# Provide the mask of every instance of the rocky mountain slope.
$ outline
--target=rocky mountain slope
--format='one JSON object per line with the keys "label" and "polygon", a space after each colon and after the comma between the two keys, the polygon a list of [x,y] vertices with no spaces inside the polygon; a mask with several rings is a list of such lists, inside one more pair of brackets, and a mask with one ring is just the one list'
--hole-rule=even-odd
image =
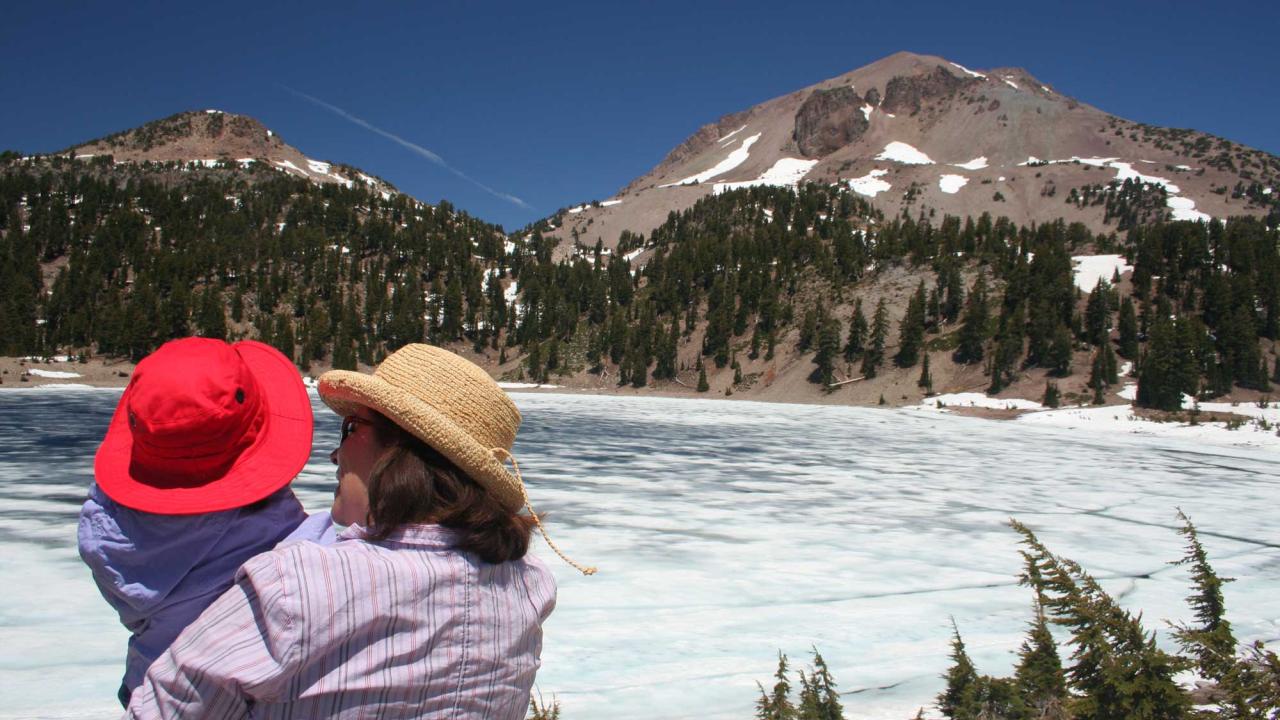
{"label": "rocky mountain slope", "polygon": [[902,52],[834,78],[726,116],[703,127],[670,152],[662,162],[606,200],[569,209],[550,219],[554,237],[613,247],[622,231],[648,234],[668,218],[706,195],[754,185],[795,185],[800,182],[845,183],[892,217],[900,211],[973,216],[986,212],[1025,224],[1063,219],[1082,222],[1098,233],[1123,229],[1106,204],[1107,185],[1128,180],[1147,184],[1148,198],[1137,221],[1195,219],[1275,212],[1280,180],[1280,157],[1196,131],[1155,127],[1124,120],[1057,91],[1018,67],[971,70],[942,58]]}
{"label": "rocky mountain slope", "polygon": [[257,120],[251,117],[215,110],[183,112],[124,131],[78,145],[56,154],[82,160],[110,156],[115,164],[169,164],[182,167],[191,166],[213,167],[227,165],[249,168],[255,165],[304,178],[318,184],[339,184],[349,187],[359,183],[375,191],[388,194],[398,192],[392,185],[350,166],[314,160],[288,144]]}

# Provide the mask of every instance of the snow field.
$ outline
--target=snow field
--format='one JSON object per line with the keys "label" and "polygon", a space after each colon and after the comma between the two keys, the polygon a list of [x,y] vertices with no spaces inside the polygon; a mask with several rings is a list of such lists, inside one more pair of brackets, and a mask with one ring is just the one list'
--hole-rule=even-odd
{"label": "snow field", "polygon": [[939,188],[943,193],[954,194],[968,183],[968,178],[960,175],[949,174],[945,174],[939,177]]}
{"label": "snow field", "polygon": [[[1280,552],[1267,545],[1276,533],[1273,453],[1122,433],[1084,433],[1020,422],[997,422],[936,413],[723,401],[512,393],[524,419],[516,449],[534,507],[546,514],[557,543],[576,560],[601,567],[597,576],[582,578],[535,539],[532,550],[558,578],[558,607],[546,624],[538,690],[559,699],[567,717],[649,720],[655,718],[741,719],[752,716],[757,682],[769,683],[780,649],[800,668],[816,644],[840,684],[848,717],[907,719],[942,690],[953,616],[980,673],[1008,675],[1030,619],[1031,593],[1016,580],[1021,567],[1016,535],[1004,525],[1011,516],[1026,522],[1053,551],[1077,561],[1169,647],[1165,620],[1188,620],[1186,569],[1165,564],[1183,554],[1173,508],[1188,510],[1220,575],[1239,578],[1224,588],[1229,617],[1240,640],[1274,638],[1280,621]],[[98,594],[74,550],[75,510],[92,474],[92,450],[120,392],[101,390],[72,395],[0,393],[0,448],[1,584],[42,589],[41,594],[15,593],[5,607],[7,663],[0,663],[0,717],[98,717],[120,713],[114,698],[127,634]],[[304,505],[313,512],[331,504],[335,469],[326,456],[337,440],[339,420],[310,393],[317,424],[315,450],[293,487]],[[33,424],[58,432],[56,438],[17,431]]]}
{"label": "snow field", "polygon": [[663,188],[696,183],[701,183],[725,173],[737,167],[747,160],[749,156],[750,147],[761,137],[761,132],[744,139],[741,146],[734,150],[716,165],[705,171],[687,177],[681,180],[658,186]]}
{"label": "snow field", "polygon": [[865,176],[858,178],[854,178],[847,181],[851,189],[857,193],[869,197],[875,197],[878,193],[887,191],[891,189],[892,185],[884,180],[878,179],[889,173],[887,170],[879,169],[873,169]]}
{"label": "snow field", "polygon": [[1109,282],[1117,271],[1122,275],[1133,270],[1133,266],[1127,264],[1122,255],[1095,255],[1093,256],[1073,256],[1074,276],[1075,285],[1085,292],[1091,292],[1100,280],[1105,280]]}
{"label": "snow field", "polygon": [[981,156],[964,163],[954,164],[954,167],[969,170],[978,170],[988,168],[988,158],[985,156]]}
{"label": "snow field", "polygon": [[905,164],[923,165],[935,163],[929,156],[906,143],[897,141],[893,141],[888,144],[880,154],[875,157],[876,160],[887,160],[899,162]]}
{"label": "snow field", "polygon": [[714,194],[720,194],[729,190],[764,185],[784,187],[795,187],[799,182],[819,161],[794,158],[781,158],[770,168],[757,178],[753,180],[736,182],[716,183],[714,187]]}

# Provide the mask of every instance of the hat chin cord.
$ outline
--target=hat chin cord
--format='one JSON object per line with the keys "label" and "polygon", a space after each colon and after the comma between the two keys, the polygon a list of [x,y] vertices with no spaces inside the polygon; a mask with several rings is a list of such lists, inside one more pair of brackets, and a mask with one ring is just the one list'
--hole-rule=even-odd
{"label": "hat chin cord", "polygon": [[502,462],[504,458],[511,461],[525,506],[529,511],[548,546],[565,562],[587,576],[596,574],[598,569],[594,566],[582,566],[568,557],[550,538],[538,515],[530,503],[518,464],[515,457],[506,448],[493,448],[492,453]]}

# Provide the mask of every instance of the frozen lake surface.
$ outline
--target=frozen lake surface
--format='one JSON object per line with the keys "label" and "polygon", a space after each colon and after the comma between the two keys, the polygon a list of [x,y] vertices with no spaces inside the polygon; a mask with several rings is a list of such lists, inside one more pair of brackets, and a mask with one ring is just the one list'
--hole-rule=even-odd
{"label": "frozen lake surface", "polygon": [[[931,704],[946,665],[953,616],[981,673],[1006,674],[1031,614],[1032,594],[1015,583],[1020,567],[1016,535],[1004,524],[1013,516],[1030,526],[1053,551],[1078,560],[1168,643],[1164,620],[1188,619],[1186,569],[1166,564],[1182,556],[1174,508],[1192,516],[1219,574],[1239,579],[1225,588],[1228,616],[1241,640],[1280,640],[1280,471],[1275,451],[1209,447],[1178,440],[1084,432],[905,411],[713,401],[515,394],[526,420],[515,448],[535,507],[550,515],[549,528],[558,543],[579,562],[600,566],[599,576],[581,578],[539,542],[534,546],[560,579],[559,606],[547,625],[539,691],[560,699],[565,720],[652,718],[750,718],[759,682],[768,683],[780,649],[801,666],[816,645],[836,675],[848,717],[905,719]],[[0,718],[113,716],[127,635],[98,594],[75,549],[75,515],[92,476],[92,459],[119,390],[0,391],[0,700]],[[338,438],[338,419],[312,397],[318,418],[315,453],[295,488],[309,510],[327,508],[334,482],[327,454]]]}

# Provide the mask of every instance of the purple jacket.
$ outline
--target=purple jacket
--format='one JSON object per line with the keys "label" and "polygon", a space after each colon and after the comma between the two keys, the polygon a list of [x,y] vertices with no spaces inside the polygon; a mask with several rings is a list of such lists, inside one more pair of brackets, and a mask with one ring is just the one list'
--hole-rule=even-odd
{"label": "purple jacket", "polygon": [[148,667],[203,610],[232,585],[237,570],[247,559],[287,542],[306,540],[333,543],[334,532],[328,512],[309,517],[288,486],[250,507],[196,515],[161,515],[134,510],[115,503],[94,484],[81,511],[78,528],[79,552],[105,599],[118,612],[121,622],[130,632],[123,685],[130,693],[139,686]]}

